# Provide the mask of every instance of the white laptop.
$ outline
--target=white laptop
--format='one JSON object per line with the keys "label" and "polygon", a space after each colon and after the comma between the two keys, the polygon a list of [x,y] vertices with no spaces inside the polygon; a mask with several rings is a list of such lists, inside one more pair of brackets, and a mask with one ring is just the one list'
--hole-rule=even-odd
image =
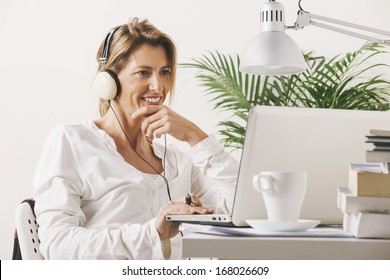
{"label": "white laptop", "polygon": [[256,106],[250,111],[244,146],[242,154],[233,207],[231,215],[169,215],[166,220],[179,222],[208,224],[239,227],[248,226],[245,220],[250,219],[266,219],[267,215],[261,194],[252,188],[252,176],[260,171],[308,171],[308,184],[300,218],[305,219],[321,220],[321,224],[342,224],[343,215],[337,206],[337,188],[347,186],[349,167],[350,163],[364,163],[366,150],[371,149],[371,144],[365,143],[365,136],[369,134],[370,129],[383,129],[390,130],[390,112],[301,108],[266,106]]}

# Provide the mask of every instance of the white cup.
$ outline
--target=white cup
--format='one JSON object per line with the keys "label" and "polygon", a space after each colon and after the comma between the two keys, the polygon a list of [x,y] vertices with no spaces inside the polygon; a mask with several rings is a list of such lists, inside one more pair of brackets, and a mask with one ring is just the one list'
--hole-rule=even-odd
{"label": "white cup", "polygon": [[263,171],[253,176],[252,182],[254,189],[262,193],[269,221],[276,222],[296,222],[298,221],[306,190],[307,180],[307,172],[287,172],[267,171]]}

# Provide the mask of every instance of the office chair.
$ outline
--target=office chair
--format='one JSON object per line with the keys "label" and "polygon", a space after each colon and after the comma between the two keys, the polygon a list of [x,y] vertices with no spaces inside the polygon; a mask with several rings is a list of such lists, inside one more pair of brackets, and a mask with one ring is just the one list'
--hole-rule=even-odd
{"label": "office chair", "polygon": [[38,226],[35,215],[34,210],[34,200],[25,200],[17,207],[15,217],[15,222],[18,245],[16,244],[14,245],[14,254],[13,259],[17,255],[15,252],[16,251],[20,248],[21,259],[26,260],[42,260],[44,259],[39,250],[39,246],[40,242],[38,235]]}

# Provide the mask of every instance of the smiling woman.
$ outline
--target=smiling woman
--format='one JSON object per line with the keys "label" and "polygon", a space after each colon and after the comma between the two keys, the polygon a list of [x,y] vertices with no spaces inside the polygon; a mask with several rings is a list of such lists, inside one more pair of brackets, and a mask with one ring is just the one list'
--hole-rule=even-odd
{"label": "smiling woman", "polygon": [[129,58],[127,65],[119,72],[118,77],[119,81],[123,85],[122,89],[122,93],[129,93],[127,94],[119,94],[118,101],[122,106],[128,103],[128,112],[133,112],[142,106],[151,105],[162,105],[166,97],[170,90],[170,84],[171,80],[170,73],[170,67],[168,64],[164,48],[161,46],[152,46],[145,44],[143,44],[133,51]]}
{"label": "smiling woman", "polygon": [[[163,104],[167,96],[171,93],[174,86],[176,67],[176,53],[175,46],[170,38],[145,20],[141,21],[136,18],[127,23],[109,31],[98,52],[99,71],[94,87],[97,92],[106,91],[100,98],[101,117],[93,121],[85,121],[79,124],[61,124],[55,127],[47,137],[34,179],[35,210],[39,224],[40,250],[46,259],[148,259],[181,258],[181,243],[178,224],[165,221],[166,214],[203,214],[215,212],[230,212],[238,168],[237,161],[223,148],[213,136],[209,136],[194,123],[181,116]],[[153,141],[155,137],[160,137],[168,133],[177,139],[188,143],[191,147],[190,154],[184,153],[172,145],[162,145]],[[191,193],[192,205],[185,204],[186,193]]]}
{"label": "smiling woman", "polygon": [[[97,56],[99,64],[99,74],[102,72],[108,72],[118,86],[120,86],[118,79],[122,78],[128,82],[124,84],[129,85],[131,79],[137,79],[143,81],[153,88],[153,86],[161,86],[160,82],[164,82],[164,90],[172,93],[174,86],[176,75],[176,49],[175,45],[169,36],[160,31],[146,21],[141,21],[134,19],[127,25],[123,25],[115,27],[110,30],[98,51]],[[101,116],[105,115],[109,108],[106,96],[102,95],[100,100]],[[110,100],[121,91],[119,87],[114,96],[110,96]],[[149,52],[154,48],[157,52]],[[157,77],[164,78],[161,81]],[[144,56],[147,51],[148,55]],[[158,76],[155,75],[157,70]],[[128,64],[129,59],[131,60]]]}

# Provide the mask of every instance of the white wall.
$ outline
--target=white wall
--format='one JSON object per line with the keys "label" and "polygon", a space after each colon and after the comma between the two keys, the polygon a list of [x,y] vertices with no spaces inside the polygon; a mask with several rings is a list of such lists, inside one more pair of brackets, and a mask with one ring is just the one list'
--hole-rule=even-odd
{"label": "white wall", "polygon": [[[72,0],[62,1],[40,0],[31,1],[15,0],[0,0],[0,93],[2,102],[0,112],[0,208],[0,259],[11,259],[15,208],[21,200],[32,195],[31,181],[44,139],[51,127],[60,122],[74,122],[97,117],[97,99],[90,93],[89,86],[96,70],[95,53],[101,41],[110,27],[126,22],[129,17],[137,16],[148,19],[159,28],[172,36],[177,43],[180,62],[199,56],[209,49],[231,54],[241,53],[249,42],[258,32],[258,15],[260,6],[266,0],[247,0],[243,1],[223,0],[121,0],[114,1],[94,0]],[[386,0],[304,0],[302,4],[304,9],[314,13],[389,30],[388,12],[390,8],[390,1]],[[216,133],[216,123],[227,114],[212,112],[212,107],[188,71],[179,70],[176,93],[173,106],[178,112],[196,122],[208,133]],[[288,31],[304,51],[315,50],[318,54],[331,56],[359,48],[364,41],[313,27],[309,27],[302,31]],[[298,0],[281,0],[286,9],[287,25],[295,21]],[[382,58],[384,63],[390,64],[390,54]],[[390,72],[385,76],[390,80]]]}

